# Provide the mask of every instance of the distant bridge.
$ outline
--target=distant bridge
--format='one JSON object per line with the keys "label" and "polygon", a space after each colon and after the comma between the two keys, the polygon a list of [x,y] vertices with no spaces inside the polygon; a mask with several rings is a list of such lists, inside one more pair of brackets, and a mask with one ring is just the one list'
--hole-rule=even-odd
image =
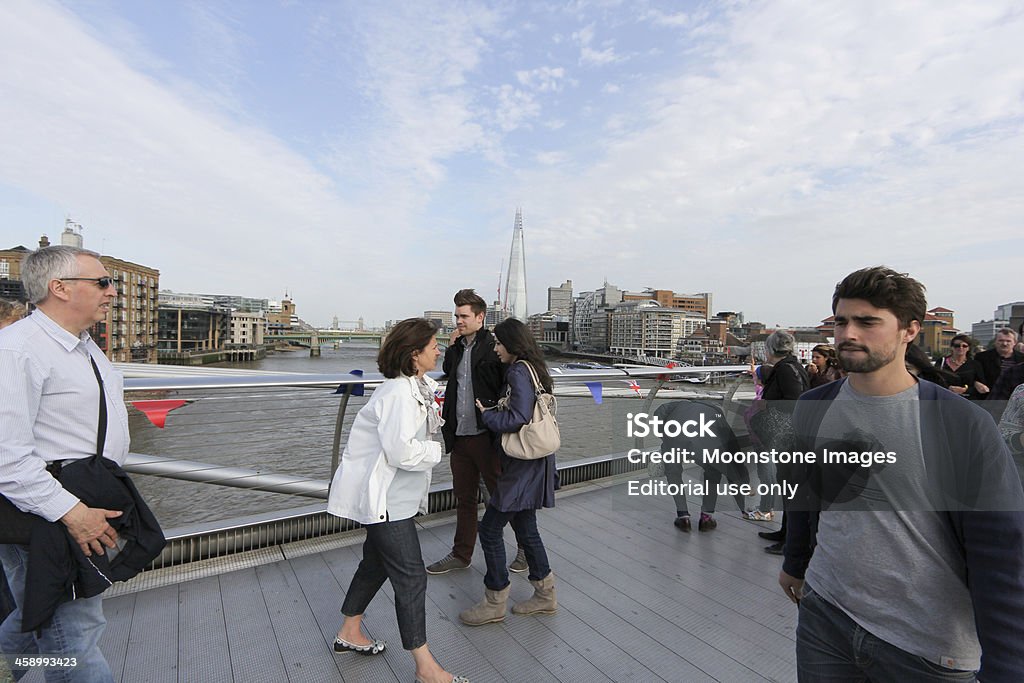
{"label": "distant bridge", "polygon": [[[324,345],[330,345],[340,342],[369,342],[379,346],[388,333],[379,331],[354,330],[350,331],[334,330],[318,330],[311,332],[290,332],[282,334],[267,334],[264,339],[265,343],[271,343],[279,341],[291,343],[311,348],[311,351]],[[448,334],[439,332],[436,337],[439,344],[443,347],[447,347],[449,338]]]}
{"label": "distant bridge", "polygon": [[369,341],[379,345],[382,338],[386,336],[384,332],[359,330],[348,331],[336,330],[320,330],[309,332],[290,332],[282,334],[265,334],[265,342],[281,341],[299,344],[305,346],[332,344],[339,341]]}

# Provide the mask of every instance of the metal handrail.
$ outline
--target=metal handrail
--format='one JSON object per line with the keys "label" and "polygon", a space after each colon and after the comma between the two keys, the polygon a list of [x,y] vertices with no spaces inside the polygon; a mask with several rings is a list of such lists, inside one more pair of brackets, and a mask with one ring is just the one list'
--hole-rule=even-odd
{"label": "metal handrail", "polygon": [[[149,391],[207,389],[285,387],[335,387],[361,384],[371,387],[381,384],[385,379],[380,373],[366,373],[360,377],[348,373],[322,374],[280,373],[238,376],[208,375],[160,378],[154,377],[125,377],[124,386],[126,391]],[[550,373],[554,383],[589,381],[608,379],[647,379],[671,375],[701,375],[709,373],[729,374],[749,371],[749,365],[730,365],[726,366],[692,366],[669,368],[631,366],[605,369],[572,369],[552,368]],[[445,380],[442,372],[430,372],[429,376],[439,381]]]}
{"label": "metal handrail", "polygon": [[[165,567],[339,532],[358,527],[355,523],[330,517],[322,504],[243,518],[198,524],[169,530],[168,535],[172,542],[151,568]],[[313,387],[338,388],[339,408],[336,418],[332,476],[338,460],[346,407],[356,384],[371,389],[385,380],[378,372],[362,375],[342,374],[261,373],[235,376],[217,375],[190,375],[183,377],[130,377],[125,379],[125,393],[179,390],[285,387]],[[129,472],[210,484],[302,496],[322,501],[327,499],[330,480],[294,476],[130,452],[124,468]],[[659,390],[665,386],[669,377],[713,373],[739,373],[750,369],[745,365],[726,366],[692,366],[673,368],[647,367],[627,367],[592,369],[551,368],[554,385],[568,386],[603,380],[658,379],[644,397],[643,409],[648,410]],[[557,467],[565,485],[640,469],[619,454],[608,454],[561,463]],[[431,488],[429,510],[435,512],[452,509],[455,503],[451,484],[437,484]],[[443,381],[442,373],[430,373],[434,377]]]}

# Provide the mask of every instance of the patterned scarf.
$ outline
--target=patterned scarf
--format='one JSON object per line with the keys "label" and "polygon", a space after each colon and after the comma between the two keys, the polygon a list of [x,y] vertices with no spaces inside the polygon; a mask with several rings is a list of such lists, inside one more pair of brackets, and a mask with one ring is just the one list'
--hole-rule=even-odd
{"label": "patterned scarf", "polygon": [[427,432],[432,435],[438,433],[444,422],[439,413],[439,408],[435,400],[434,394],[423,377],[416,377],[416,382],[422,397],[427,407]]}

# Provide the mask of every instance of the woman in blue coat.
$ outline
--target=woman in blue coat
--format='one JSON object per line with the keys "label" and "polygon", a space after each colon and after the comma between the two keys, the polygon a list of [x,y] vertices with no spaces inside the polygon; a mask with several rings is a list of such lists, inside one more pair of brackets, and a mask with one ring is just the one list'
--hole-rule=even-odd
{"label": "woman in blue coat", "polygon": [[[479,537],[486,561],[485,596],[481,602],[460,614],[460,619],[467,625],[475,626],[504,620],[510,585],[503,534],[504,527],[510,522],[520,547],[524,549],[529,567],[529,579],[534,588],[533,597],[512,607],[514,614],[551,614],[557,610],[553,575],[536,522],[536,509],[554,506],[556,471],[554,454],[532,460],[515,459],[501,452],[501,473],[479,526]],[[532,420],[536,398],[536,390],[529,365],[537,375],[543,391],[551,393],[552,382],[539,347],[526,326],[517,319],[509,319],[494,326],[495,350],[502,362],[508,366],[505,378],[506,398],[498,407],[486,407],[477,402],[487,429],[497,433],[515,432]]]}

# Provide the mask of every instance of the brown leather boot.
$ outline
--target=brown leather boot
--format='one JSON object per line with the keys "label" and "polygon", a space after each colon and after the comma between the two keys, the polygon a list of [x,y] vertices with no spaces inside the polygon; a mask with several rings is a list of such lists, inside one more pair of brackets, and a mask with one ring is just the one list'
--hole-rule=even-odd
{"label": "brown leather boot", "polygon": [[551,571],[545,578],[538,581],[531,580],[530,582],[534,587],[534,593],[532,597],[525,601],[516,604],[512,607],[512,612],[519,615],[540,614],[552,614],[556,612],[557,606],[554,583],[554,575]]}
{"label": "brown leather boot", "polygon": [[503,621],[505,617],[510,586],[506,586],[503,590],[497,591],[485,589],[484,599],[473,607],[461,612],[459,618],[465,625],[474,626]]}

